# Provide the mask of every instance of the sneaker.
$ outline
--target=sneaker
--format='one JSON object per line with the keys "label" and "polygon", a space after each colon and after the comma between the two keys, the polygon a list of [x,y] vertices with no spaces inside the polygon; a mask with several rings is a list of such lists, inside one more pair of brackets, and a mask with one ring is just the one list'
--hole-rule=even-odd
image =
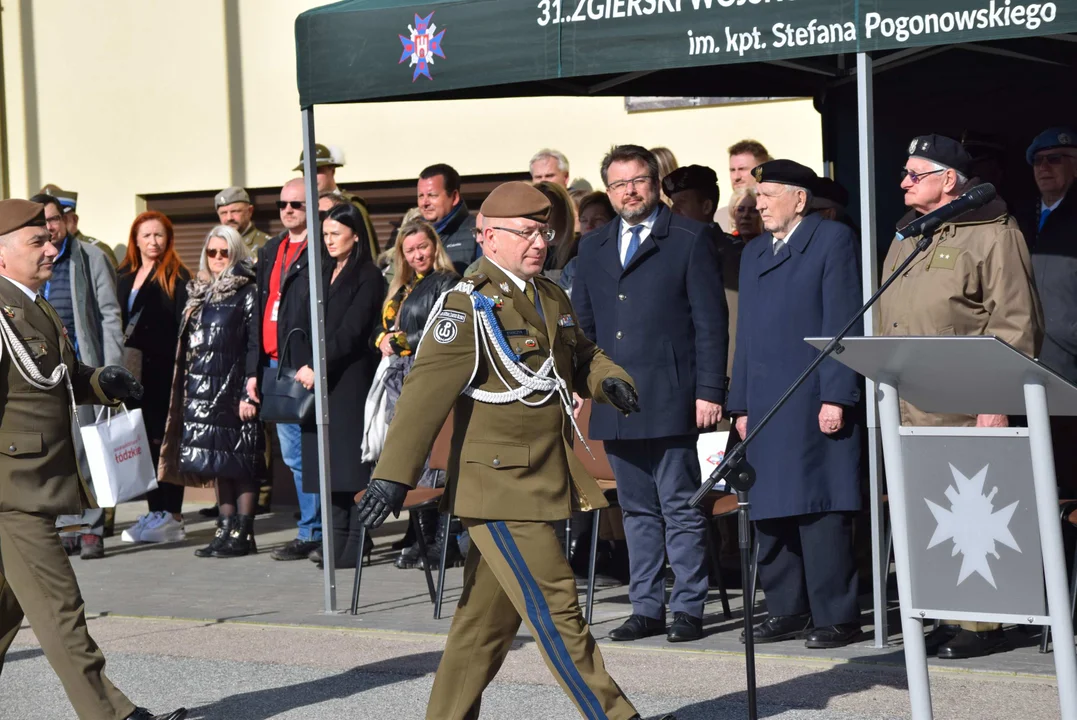
{"label": "sneaker", "polygon": [[138,517],[134,525],[124,530],[121,535],[122,542],[135,543],[140,542],[141,533],[150,524],[158,520],[161,513],[157,512],[151,512]]}
{"label": "sneaker", "polygon": [[145,527],[141,532],[139,541],[146,543],[159,543],[180,542],[186,539],[185,525],[183,520],[176,520],[170,512],[158,513],[156,520]]}
{"label": "sneaker", "polygon": [[104,545],[102,537],[90,533],[81,535],[81,542],[80,557],[82,560],[99,559],[104,557]]}

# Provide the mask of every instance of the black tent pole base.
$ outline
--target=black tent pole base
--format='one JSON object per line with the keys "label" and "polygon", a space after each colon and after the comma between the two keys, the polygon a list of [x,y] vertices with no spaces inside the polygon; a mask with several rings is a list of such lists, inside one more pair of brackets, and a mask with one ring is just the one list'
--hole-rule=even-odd
{"label": "black tent pole base", "polygon": [[749,506],[746,492],[738,492],[738,527],[743,595],[744,637],[746,665],[748,720],[757,720],[758,716],[757,710],[756,675],[754,648],[754,589],[751,585],[751,540]]}

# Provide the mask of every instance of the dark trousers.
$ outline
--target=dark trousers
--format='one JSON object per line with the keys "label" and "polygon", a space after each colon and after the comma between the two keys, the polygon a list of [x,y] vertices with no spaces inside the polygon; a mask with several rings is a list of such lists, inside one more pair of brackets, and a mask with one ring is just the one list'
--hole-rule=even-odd
{"label": "dark trousers", "polygon": [[858,621],[859,615],[857,592],[858,580],[852,545],[852,513],[821,513],[755,521],[759,553],[758,577],[765,596],[768,612],[772,616],[785,616],[811,613],[815,627],[822,627]]}
{"label": "dark trousers", "polygon": [[163,512],[177,514],[181,514],[185,488],[185,486],[166,482],[160,482],[157,488],[148,492],[146,496],[150,512]]}
{"label": "dark trousers", "polygon": [[355,492],[331,492],[331,507],[333,527],[333,543],[336,568],[354,568],[361,554],[359,541],[360,525],[358,518],[358,507],[354,500]]}
{"label": "dark trousers", "polygon": [[622,509],[630,566],[629,596],[634,613],[657,619],[665,617],[665,561],[667,556],[675,577],[669,604],[671,612],[685,612],[694,617],[702,617],[708,589],[708,574],[705,561],[706,543],[706,525],[701,509],[690,507],[689,501],[701,482],[695,435],[652,439],[605,441],[604,446],[617,482],[618,501]]}

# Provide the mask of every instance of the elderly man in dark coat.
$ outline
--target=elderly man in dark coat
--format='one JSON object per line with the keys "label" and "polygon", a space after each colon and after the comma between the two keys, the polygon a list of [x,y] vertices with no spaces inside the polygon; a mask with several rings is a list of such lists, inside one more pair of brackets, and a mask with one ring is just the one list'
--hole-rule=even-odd
{"label": "elderly man in dark coat", "polygon": [[[755,642],[773,642],[797,637],[814,626],[805,643],[810,649],[846,646],[859,635],[856,574],[852,546],[852,514],[860,509],[860,426],[855,413],[862,396],[859,376],[829,358],[748,447],[747,460],[756,468],[758,480],[750,495],[759,546],[759,576],[767,601],[769,618],[755,629]],[[861,306],[855,234],[846,226],[811,212],[811,190],[818,178],[812,170],[789,160],[772,160],[752,171],[759,184],[757,202],[766,230],[742,256],[739,315],[728,409],[743,436],[769,409],[819,352],[803,341],[805,337],[835,335]]]}

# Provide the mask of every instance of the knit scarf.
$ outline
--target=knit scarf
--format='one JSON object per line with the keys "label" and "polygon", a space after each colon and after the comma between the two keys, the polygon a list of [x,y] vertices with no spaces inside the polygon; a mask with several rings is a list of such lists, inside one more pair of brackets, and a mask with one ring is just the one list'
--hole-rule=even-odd
{"label": "knit scarf", "polygon": [[196,277],[188,283],[188,299],[184,311],[185,316],[191,316],[201,308],[206,302],[217,303],[233,295],[241,288],[250,282],[250,278],[242,275],[236,275],[230,269],[215,278],[211,274],[200,271]]}

